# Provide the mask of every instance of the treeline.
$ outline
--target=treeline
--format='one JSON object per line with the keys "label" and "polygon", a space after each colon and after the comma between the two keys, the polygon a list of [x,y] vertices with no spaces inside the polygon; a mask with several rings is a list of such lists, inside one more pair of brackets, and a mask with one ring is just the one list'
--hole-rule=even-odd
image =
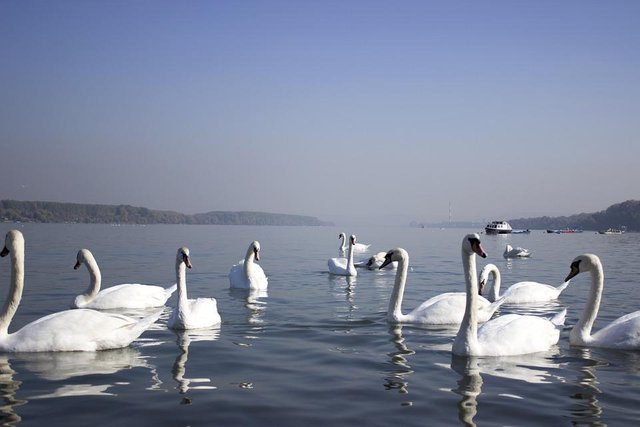
{"label": "treeline", "polygon": [[587,230],[602,230],[610,228],[618,228],[625,226],[628,231],[640,231],[640,201],[636,200],[629,200],[624,202],[612,205],[606,209],[602,211],[594,213],[584,213],[568,216],[554,217],[542,216],[544,217],[512,219],[508,220],[512,227],[518,229],[556,229],[573,228]]}
{"label": "treeline", "polygon": [[207,224],[230,225],[270,225],[293,226],[312,226],[329,225],[315,217],[298,215],[281,214],[257,212],[238,212],[216,211],[191,215],[170,211],[151,210],[147,208],[124,205],[103,205],[34,201],[0,200],[0,219],[4,221],[36,222],[41,223],[83,223],[148,224]]}

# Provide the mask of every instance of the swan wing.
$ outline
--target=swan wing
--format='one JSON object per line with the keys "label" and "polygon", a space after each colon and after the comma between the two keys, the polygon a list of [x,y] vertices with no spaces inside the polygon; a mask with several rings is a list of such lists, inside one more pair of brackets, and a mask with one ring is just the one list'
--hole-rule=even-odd
{"label": "swan wing", "polygon": [[160,286],[139,284],[122,284],[104,289],[97,294],[95,298],[85,305],[84,308],[103,309],[128,308],[144,308],[159,307],[163,306],[171,295],[177,289],[176,285],[166,289]]}
{"label": "swan wing", "polygon": [[478,340],[484,356],[503,356],[524,354],[545,351],[558,342],[561,328],[549,320],[541,317],[525,315],[509,314],[500,316],[485,323],[478,328]]}
{"label": "swan wing", "polygon": [[108,313],[87,309],[67,310],[51,314],[28,324],[18,331],[8,336],[0,345],[5,351],[25,352],[64,351],[94,351],[126,347],[156,321],[162,312],[160,310],[142,319],[136,319],[126,316],[112,313]]}
{"label": "swan wing", "polygon": [[188,300],[185,310],[179,308],[179,306],[174,309],[167,323],[169,328],[182,330],[206,328],[217,325],[221,323],[221,318],[217,309],[217,301],[213,298],[198,298]]}
{"label": "swan wing", "polygon": [[640,310],[623,316],[615,320],[592,335],[593,343],[590,345],[602,347],[623,349],[636,350],[640,349]]}
{"label": "swan wing", "polygon": [[508,303],[533,303],[550,301],[557,299],[559,295],[569,284],[565,283],[558,288],[546,284],[530,281],[522,281],[511,286],[504,292],[503,297],[505,297]]}

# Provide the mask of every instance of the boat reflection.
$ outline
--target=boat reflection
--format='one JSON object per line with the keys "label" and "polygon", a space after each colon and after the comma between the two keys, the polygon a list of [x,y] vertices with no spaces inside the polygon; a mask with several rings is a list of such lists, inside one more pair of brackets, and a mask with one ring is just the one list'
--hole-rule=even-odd
{"label": "boat reflection", "polygon": [[[176,388],[178,389],[180,394],[186,394],[189,390],[202,389],[217,389],[212,385],[191,385],[194,384],[211,383],[211,378],[189,378],[185,377],[186,369],[186,364],[188,360],[189,352],[189,347],[192,342],[205,341],[214,341],[220,338],[220,327],[214,328],[180,331],[175,331],[177,338],[177,342],[180,352],[174,363],[171,371],[174,380],[178,384]],[[190,402],[190,399],[183,399],[183,402]]]}

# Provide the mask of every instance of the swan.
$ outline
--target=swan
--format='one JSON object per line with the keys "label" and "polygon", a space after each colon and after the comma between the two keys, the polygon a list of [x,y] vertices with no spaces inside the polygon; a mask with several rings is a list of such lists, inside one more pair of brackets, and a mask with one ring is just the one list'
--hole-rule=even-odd
{"label": "swan", "polygon": [[[340,252],[343,253],[348,249],[348,246],[346,238],[346,234],[343,232],[341,232],[338,237],[341,239],[341,244],[339,248]],[[371,244],[354,243],[353,248],[354,252],[365,252],[369,249],[370,245]]]}
{"label": "swan", "polygon": [[[401,248],[396,248],[387,252],[384,263],[379,268],[383,268],[390,263],[397,261],[398,267],[395,278],[395,284],[390,299],[387,314],[388,322],[403,323],[432,324],[442,324],[453,325],[460,324],[463,318],[466,296],[464,292],[454,292],[444,293],[433,297],[423,303],[408,314],[403,314],[401,309],[406,282],[409,260],[408,252]],[[492,303],[479,296],[478,311],[478,316],[481,322],[489,320],[493,314],[503,302],[502,300]]]}
{"label": "swan", "polygon": [[26,325],[16,332],[8,333],[8,328],[18,308],[22,294],[24,282],[24,237],[19,230],[11,230],[6,235],[4,249],[0,253],[1,257],[11,254],[11,279],[9,295],[0,314],[0,351],[11,352],[91,351],[112,349],[126,347],[158,319],[162,310],[141,319],[135,319],[127,316],[111,313],[106,313],[88,309],[78,309],[61,311],[45,316]]}
{"label": "swan", "polygon": [[87,249],[81,249],[77,254],[77,261],[74,267],[77,270],[83,263],[87,268],[90,274],[90,285],[85,293],[76,297],[73,302],[72,308],[112,309],[121,308],[148,308],[164,306],[168,299],[176,289],[178,285],[174,285],[166,289],[160,286],[137,284],[122,284],[100,290],[101,284],[101,274],[97,263],[91,251]]}
{"label": "swan", "polygon": [[357,272],[354,265],[353,258],[353,248],[356,242],[356,236],[351,234],[349,241],[348,254],[347,258],[330,258],[328,261],[328,267],[331,274],[346,276],[357,276]]}
{"label": "swan", "polygon": [[[354,264],[355,267],[360,268],[366,268],[370,270],[380,269],[378,268],[384,263],[386,252],[378,252],[372,256],[367,259],[364,259]],[[396,269],[398,266],[398,261],[394,261],[390,264],[392,269]]]}
{"label": "swan", "polygon": [[520,247],[513,248],[510,244],[507,244],[504,251],[503,256],[505,258],[522,258],[529,257],[531,254],[529,250],[524,248]]}
{"label": "swan", "polygon": [[557,287],[541,283],[530,281],[523,281],[513,284],[500,296],[501,276],[498,267],[494,264],[487,264],[480,273],[479,286],[480,295],[485,294],[485,287],[490,277],[493,276],[493,284],[486,298],[490,301],[494,301],[502,297],[504,298],[506,303],[520,304],[525,303],[537,303],[551,301],[557,299],[562,291],[568,287],[570,281],[566,281]]}
{"label": "swan", "polygon": [[188,299],[186,285],[186,268],[192,268],[189,255],[191,253],[187,247],[182,247],[177,250],[175,266],[177,283],[178,283],[177,298],[177,303],[167,323],[168,327],[172,329],[181,330],[204,328],[210,327],[221,323],[221,318],[217,309],[217,303],[215,298],[206,298]]}
{"label": "swan", "polygon": [[247,250],[245,258],[232,267],[228,275],[230,282],[230,287],[234,288],[249,289],[257,289],[262,290],[267,289],[268,284],[268,280],[261,266],[255,263],[254,259],[259,262],[260,258],[260,243],[257,241],[253,241]]}
{"label": "swan", "polygon": [[591,331],[599,309],[604,283],[604,277],[602,265],[598,256],[591,254],[584,254],[575,258],[571,264],[569,276],[564,280],[568,280],[583,272],[589,272],[591,276],[591,286],[589,296],[584,310],[578,321],[571,331],[569,339],[571,345],[577,346],[610,348],[632,350],[640,350],[640,311],[636,311],[618,318],[592,335]]}
{"label": "swan", "polygon": [[453,344],[452,349],[453,354],[463,356],[505,356],[525,354],[546,351],[558,342],[561,330],[565,320],[566,308],[550,319],[527,315],[509,314],[498,317],[489,321],[478,327],[477,305],[478,301],[478,287],[475,254],[486,257],[479,238],[478,234],[470,234],[465,236],[462,242],[462,259],[464,267],[467,292],[466,305],[463,319]]}

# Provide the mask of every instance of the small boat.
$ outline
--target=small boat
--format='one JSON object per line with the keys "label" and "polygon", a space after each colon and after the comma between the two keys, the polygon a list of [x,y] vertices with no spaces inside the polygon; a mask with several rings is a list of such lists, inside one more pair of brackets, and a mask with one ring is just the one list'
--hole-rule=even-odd
{"label": "small boat", "polygon": [[570,228],[567,228],[563,229],[555,229],[557,230],[551,229],[546,229],[547,233],[563,234],[572,233],[582,233],[583,231],[584,230]]}
{"label": "small boat", "polygon": [[488,234],[509,234],[513,231],[511,226],[508,222],[503,220],[504,221],[493,221],[489,223],[485,226],[485,232]]}
{"label": "small boat", "polygon": [[512,229],[512,234],[530,234],[531,232],[531,230],[529,229],[514,229],[513,231]]}
{"label": "small boat", "polygon": [[610,234],[622,234],[626,231],[625,230],[624,228],[619,229],[615,228],[607,228],[609,229],[597,231],[600,234],[605,234],[609,235]]}

